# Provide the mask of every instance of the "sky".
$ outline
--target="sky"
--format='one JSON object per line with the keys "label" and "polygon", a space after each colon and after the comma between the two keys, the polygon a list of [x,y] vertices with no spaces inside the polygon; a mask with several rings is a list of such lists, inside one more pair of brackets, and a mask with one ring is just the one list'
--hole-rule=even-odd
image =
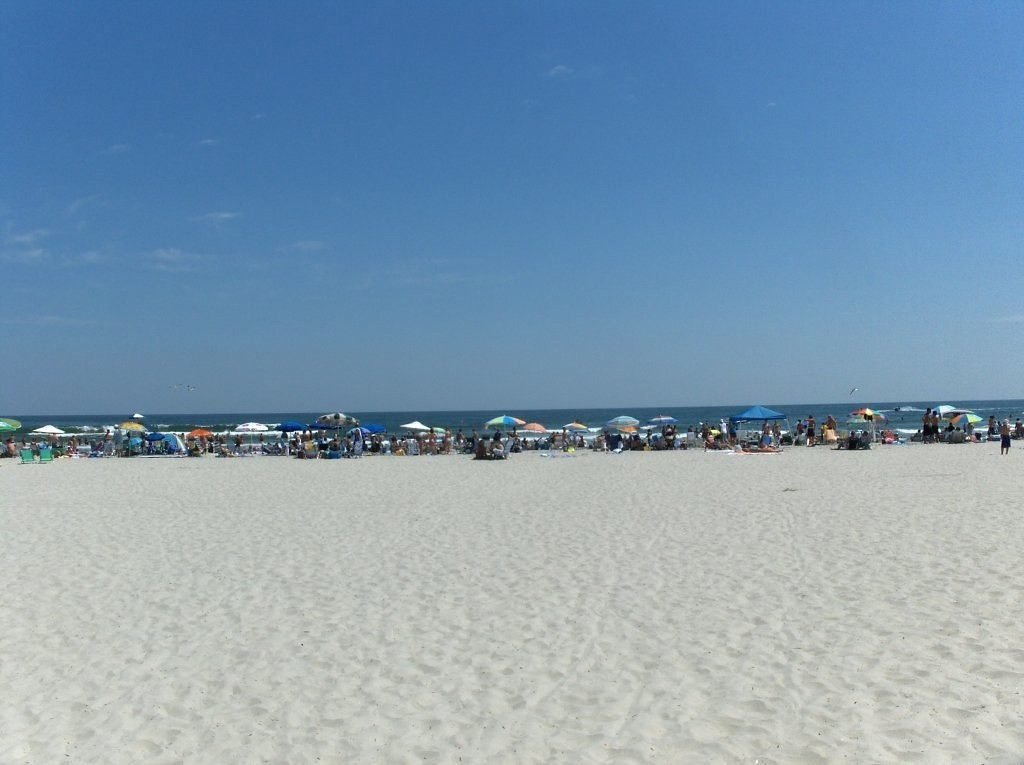
{"label": "sky", "polygon": [[827,402],[844,400],[855,385],[867,401],[1024,398],[1024,257],[1024,3],[502,2],[70,2],[9,0],[0,5],[0,327],[4,365],[0,414],[487,409]]}

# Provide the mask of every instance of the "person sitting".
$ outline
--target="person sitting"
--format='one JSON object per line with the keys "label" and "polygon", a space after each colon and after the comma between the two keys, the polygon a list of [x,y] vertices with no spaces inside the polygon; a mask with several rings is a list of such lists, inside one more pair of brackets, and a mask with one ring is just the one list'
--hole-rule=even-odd
{"label": "person sitting", "polygon": [[490,450],[489,449],[489,442],[483,439],[479,439],[476,441],[473,460],[489,460],[493,458]]}

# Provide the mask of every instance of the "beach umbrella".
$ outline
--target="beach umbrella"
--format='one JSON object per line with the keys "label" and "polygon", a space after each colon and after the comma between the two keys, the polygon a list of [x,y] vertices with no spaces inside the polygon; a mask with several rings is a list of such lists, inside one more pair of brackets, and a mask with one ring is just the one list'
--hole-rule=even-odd
{"label": "beach umbrella", "polygon": [[622,415],[609,420],[606,424],[607,427],[613,428],[621,430],[626,427],[635,427],[640,424],[638,419],[626,415]]}
{"label": "beach umbrella", "polygon": [[576,421],[563,425],[563,429],[572,432],[584,432],[588,431],[588,427],[584,424]]}
{"label": "beach umbrella", "polygon": [[675,424],[679,423],[676,418],[666,415],[658,415],[648,421],[648,424],[653,426]]}
{"label": "beach umbrella", "polygon": [[347,435],[351,436],[358,432],[365,438],[373,433],[367,428],[362,426],[358,426],[354,427],[347,431]]}
{"label": "beach umbrella", "polygon": [[382,434],[386,432],[385,426],[380,424],[365,423],[361,425],[362,428],[371,434]]}
{"label": "beach umbrella", "polygon": [[210,431],[202,428],[198,428],[188,433],[187,437],[196,439],[213,437],[211,436],[215,435]]}
{"label": "beach umbrella", "polygon": [[147,433],[144,439],[149,442],[156,442],[164,440],[164,433],[154,432]]}
{"label": "beach umbrella", "polygon": [[493,418],[485,423],[485,427],[491,428],[492,427],[512,427],[526,425],[525,421],[505,414]]}
{"label": "beach umbrella", "polygon": [[291,432],[304,430],[306,426],[296,421],[284,421],[286,422],[279,423],[275,429],[283,433],[287,433]]}
{"label": "beach umbrella", "polygon": [[0,432],[11,432],[20,429],[21,425],[21,422],[10,418],[0,418]]}
{"label": "beach umbrella", "polygon": [[966,427],[967,424],[973,425],[983,421],[982,417],[977,415],[972,412],[962,412],[952,417],[950,421],[954,426]]}
{"label": "beach umbrella", "polygon": [[234,428],[235,432],[250,433],[260,433],[269,431],[269,427],[264,424],[256,422],[247,422],[239,425]]}
{"label": "beach umbrella", "polygon": [[322,415],[316,418],[316,423],[321,427],[332,429],[339,429],[343,427],[359,426],[359,419],[340,412],[334,412]]}
{"label": "beach umbrella", "polygon": [[143,420],[144,419],[144,415],[140,413],[134,413],[131,417],[131,419],[139,420]]}
{"label": "beach umbrella", "polygon": [[48,424],[34,430],[30,433],[44,435],[65,435],[65,431]]}
{"label": "beach umbrella", "polygon": [[883,413],[867,408],[862,408],[850,413],[850,417],[859,417],[866,421],[877,420],[883,420],[887,419]]}
{"label": "beach umbrella", "polygon": [[524,425],[522,429],[525,431],[533,433],[546,433],[547,429],[540,423],[532,422]]}
{"label": "beach umbrella", "polygon": [[264,424],[256,422],[249,422],[238,425],[234,430],[237,432],[248,433],[250,437],[250,443],[254,443],[253,435],[257,433],[263,433],[269,431],[269,427]]}
{"label": "beach umbrella", "polygon": [[142,432],[146,430],[145,426],[139,422],[134,420],[127,420],[119,424],[118,428],[125,431]]}
{"label": "beach umbrella", "polygon": [[933,411],[937,413],[940,417],[945,418],[951,415],[962,412],[971,411],[964,408],[951,405],[945,405],[934,406]]}
{"label": "beach umbrella", "polygon": [[430,428],[419,421],[415,421],[399,426],[404,430],[425,432],[430,430]]}

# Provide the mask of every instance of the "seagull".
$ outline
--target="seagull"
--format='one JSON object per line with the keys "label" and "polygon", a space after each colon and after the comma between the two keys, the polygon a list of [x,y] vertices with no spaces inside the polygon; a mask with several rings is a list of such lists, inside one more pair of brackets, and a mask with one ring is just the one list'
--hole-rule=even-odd
{"label": "seagull", "polygon": [[858,391],[860,389],[857,387],[853,387],[849,392],[848,396],[852,396],[854,392]]}

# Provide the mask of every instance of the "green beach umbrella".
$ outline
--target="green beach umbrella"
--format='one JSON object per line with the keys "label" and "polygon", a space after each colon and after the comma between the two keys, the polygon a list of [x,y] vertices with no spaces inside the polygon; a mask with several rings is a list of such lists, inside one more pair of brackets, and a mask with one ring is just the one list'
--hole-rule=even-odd
{"label": "green beach umbrella", "polygon": [[21,428],[21,422],[10,418],[0,418],[0,432],[12,432]]}

